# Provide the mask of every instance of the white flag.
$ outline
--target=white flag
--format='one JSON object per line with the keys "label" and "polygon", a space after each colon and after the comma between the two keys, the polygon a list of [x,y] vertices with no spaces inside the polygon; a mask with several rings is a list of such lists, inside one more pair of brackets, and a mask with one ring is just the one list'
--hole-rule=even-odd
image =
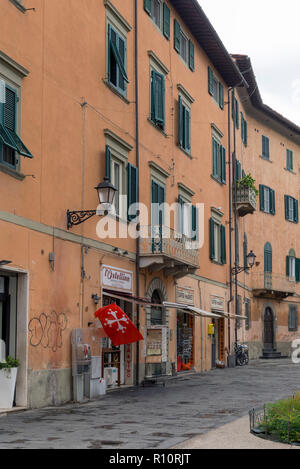
{"label": "white flag", "polygon": [[5,81],[2,79],[0,79],[0,103],[5,103],[6,99],[6,92]]}

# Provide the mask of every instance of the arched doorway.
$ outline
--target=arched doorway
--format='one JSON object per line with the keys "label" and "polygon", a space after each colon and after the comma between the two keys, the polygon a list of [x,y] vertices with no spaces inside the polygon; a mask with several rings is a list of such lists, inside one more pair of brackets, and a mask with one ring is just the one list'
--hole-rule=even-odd
{"label": "arched doorway", "polygon": [[152,326],[161,325],[163,324],[163,308],[161,307],[162,303],[162,297],[161,292],[159,289],[155,289],[152,294],[151,301],[151,303],[155,305],[156,304],[161,306],[156,307],[154,306],[151,307],[151,324]]}
{"label": "arched doorway", "polygon": [[267,351],[272,351],[275,349],[274,342],[275,337],[274,336],[274,315],[272,310],[269,306],[265,309],[264,318],[264,350]]}

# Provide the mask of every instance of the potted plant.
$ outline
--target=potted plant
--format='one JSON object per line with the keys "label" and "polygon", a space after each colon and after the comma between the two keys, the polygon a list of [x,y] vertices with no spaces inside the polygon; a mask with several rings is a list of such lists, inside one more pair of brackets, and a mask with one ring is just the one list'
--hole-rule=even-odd
{"label": "potted plant", "polygon": [[18,360],[8,356],[5,362],[0,362],[0,408],[12,408],[13,404],[17,374],[17,369],[20,364]]}
{"label": "potted plant", "polygon": [[237,186],[239,188],[249,188],[253,189],[257,196],[259,193],[255,185],[255,181],[251,175],[252,174],[247,174],[249,175],[246,175],[241,179],[238,181]]}

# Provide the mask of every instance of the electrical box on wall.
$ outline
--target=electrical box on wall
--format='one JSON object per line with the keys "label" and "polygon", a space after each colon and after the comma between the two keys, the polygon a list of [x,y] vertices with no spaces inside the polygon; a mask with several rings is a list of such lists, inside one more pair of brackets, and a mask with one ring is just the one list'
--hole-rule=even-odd
{"label": "electrical box on wall", "polygon": [[215,327],[213,323],[210,323],[208,326],[208,335],[214,335],[215,331]]}

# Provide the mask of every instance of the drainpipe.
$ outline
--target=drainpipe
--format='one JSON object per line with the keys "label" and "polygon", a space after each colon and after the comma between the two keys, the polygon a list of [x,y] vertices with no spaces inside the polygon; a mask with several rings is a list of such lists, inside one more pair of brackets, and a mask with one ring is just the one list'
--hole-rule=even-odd
{"label": "drainpipe", "polygon": [[[138,178],[137,203],[139,203],[140,198],[139,195],[139,98],[138,75],[138,0],[134,0],[135,16],[135,100],[136,104],[135,108],[136,128],[136,163]],[[139,274],[140,254],[140,247],[139,236],[137,236],[136,243],[136,294],[138,298],[140,295],[140,278]],[[139,351],[140,353],[139,340],[136,344],[136,385],[139,386]],[[136,326],[139,331],[140,327],[140,305],[136,303],[136,310],[137,314],[136,321]],[[140,225],[138,218],[138,229]]]}
{"label": "drainpipe", "polygon": [[[237,185],[236,162],[236,124],[234,119],[233,126],[233,146],[234,144],[233,160],[232,164],[233,164],[232,172],[233,176],[234,200],[236,200],[237,194]],[[238,224],[236,207],[234,203],[234,215],[235,247],[235,264],[237,267],[237,255],[238,239],[237,224]],[[237,273],[235,273],[235,281],[234,279],[235,287],[235,314],[237,314],[238,295],[237,284]],[[235,320],[235,342],[237,342],[237,317]],[[235,98],[235,90],[233,87],[233,92],[232,97],[233,101]]]}
{"label": "drainpipe", "polygon": [[[230,287],[230,298],[227,304],[227,308],[228,314],[230,311],[230,305],[233,300],[233,293],[232,270],[232,167],[231,144],[231,105],[230,94],[233,88],[229,88],[228,91],[228,143],[229,167],[228,171],[229,175],[229,248],[230,254],[229,259],[230,259],[229,263]],[[231,352],[231,320],[229,315],[228,320],[228,356]]]}

